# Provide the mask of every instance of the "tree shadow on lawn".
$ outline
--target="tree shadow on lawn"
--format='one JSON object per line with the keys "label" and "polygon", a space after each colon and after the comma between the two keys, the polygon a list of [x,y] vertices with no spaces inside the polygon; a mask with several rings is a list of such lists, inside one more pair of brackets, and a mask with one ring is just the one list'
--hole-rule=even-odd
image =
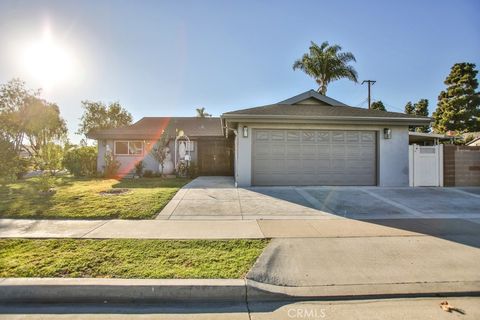
{"label": "tree shadow on lawn", "polygon": [[[50,192],[44,192],[40,191],[41,183],[38,178],[34,177],[35,178],[21,179],[16,182],[9,185],[4,185],[0,186],[0,217],[5,218],[39,218],[46,219],[51,218],[42,215],[54,205],[52,199],[56,193],[56,191]],[[74,178],[68,177],[54,177],[55,181],[53,189],[57,188],[66,187],[73,185]]]}
{"label": "tree shadow on lawn", "polygon": [[[34,183],[27,183],[23,188],[14,188],[7,186],[2,186],[0,189],[0,216],[7,218],[9,217],[14,218],[30,218],[41,217],[42,213],[52,207],[52,198],[54,194],[53,192],[49,193],[43,193],[39,192]],[[24,211],[25,216],[17,214],[20,211]]]}

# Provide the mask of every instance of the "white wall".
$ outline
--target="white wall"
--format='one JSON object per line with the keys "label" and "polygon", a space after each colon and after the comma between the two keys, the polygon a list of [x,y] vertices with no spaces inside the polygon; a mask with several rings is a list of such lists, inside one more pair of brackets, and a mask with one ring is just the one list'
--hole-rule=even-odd
{"label": "white wall", "polygon": [[383,126],[380,130],[379,147],[379,186],[409,186],[409,144],[408,127],[406,126],[400,127],[388,126],[392,131],[392,139],[384,139],[383,134]]}
{"label": "white wall", "polygon": [[[120,164],[119,173],[128,173],[134,171],[134,167],[136,163],[142,160],[144,164],[144,170],[150,170],[154,172],[159,172],[159,164],[157,160],[150,154],[144,154],[146,155],[137,156],[123,155],[125,156],[117,155],[116,154],[115,158]],[[97,160],[97,171],[102,172],[104,171],[106,149],[107,145],[109,146],[111,151],[114,152],[114,140],[108,139],[110,140],[98,140],[97,147],[98,151]],[[191,154],[193,162],[197,162],[198,149],[198,145],[196,141],[192,141],[194,144],[194,150]],[[172,162],[175,159],[174,154],[174,144],[173,140],[170,144],[170,150],[172,157]],[[155,143],[155,141],[151,141],[150,143]]]}
{"label": "white wall", "polygon": [[[252,129],[311,129],[342,130],[364,130],[377,131],[379,139],[378,144],[379,159],[378,164],[379,180],[379,186],[408,186],[409,180],[408,136],[408,126],[350,125],[320,125],[298,124],[269,124],[247,123],[239,123],[238,128],[238,142],[236,148],[236,165],[235,172],[237,185],[241,187],[251,185],[252,177]],[[392,130],[392,139],[384,139],[383,134],[383,129],[387,127]],[[243,126],[247,126],[249,133],[247,138],[243,138]]]}

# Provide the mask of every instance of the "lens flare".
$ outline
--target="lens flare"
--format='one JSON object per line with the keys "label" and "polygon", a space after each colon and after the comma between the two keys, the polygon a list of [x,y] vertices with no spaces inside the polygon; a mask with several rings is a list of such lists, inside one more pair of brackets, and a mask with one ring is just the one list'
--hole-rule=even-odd
{"label": "lens flare", "polygon": [[57,43],[50,32],[47,29],[39,40],[35,41],[25,48],[23,59],[23,63],[26,70],[29,74],[41,83],[44,88],[48,88],[57,84],[67,81],[73,74],[74,65],[71,53],[64,47]]}

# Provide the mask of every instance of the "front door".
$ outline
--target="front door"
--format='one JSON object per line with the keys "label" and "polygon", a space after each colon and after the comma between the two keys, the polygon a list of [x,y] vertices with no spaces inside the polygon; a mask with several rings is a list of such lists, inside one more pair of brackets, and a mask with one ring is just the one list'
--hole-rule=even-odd
{"label": "front door", "polygon": [[219,176],[233,176],[233,147],[230,140],[225,139],[218,140],[198,140],[198,159],[199,173],[200,175]]}

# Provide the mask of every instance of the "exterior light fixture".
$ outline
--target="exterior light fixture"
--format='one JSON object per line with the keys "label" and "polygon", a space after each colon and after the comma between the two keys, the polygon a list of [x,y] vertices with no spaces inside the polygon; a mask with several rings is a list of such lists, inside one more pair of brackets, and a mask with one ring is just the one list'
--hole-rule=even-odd
{"label": "exterior light fixture", "polygon": [[249,127],[245,126],[243,128],[243,137],[246,138],[248,137],[248,128]]}
{"label": "exterior light fixture", "polygon": [[391,129],[389,128],[384,128],[383,131],[384,135],[384,139],[391,139],[392,135]]}

